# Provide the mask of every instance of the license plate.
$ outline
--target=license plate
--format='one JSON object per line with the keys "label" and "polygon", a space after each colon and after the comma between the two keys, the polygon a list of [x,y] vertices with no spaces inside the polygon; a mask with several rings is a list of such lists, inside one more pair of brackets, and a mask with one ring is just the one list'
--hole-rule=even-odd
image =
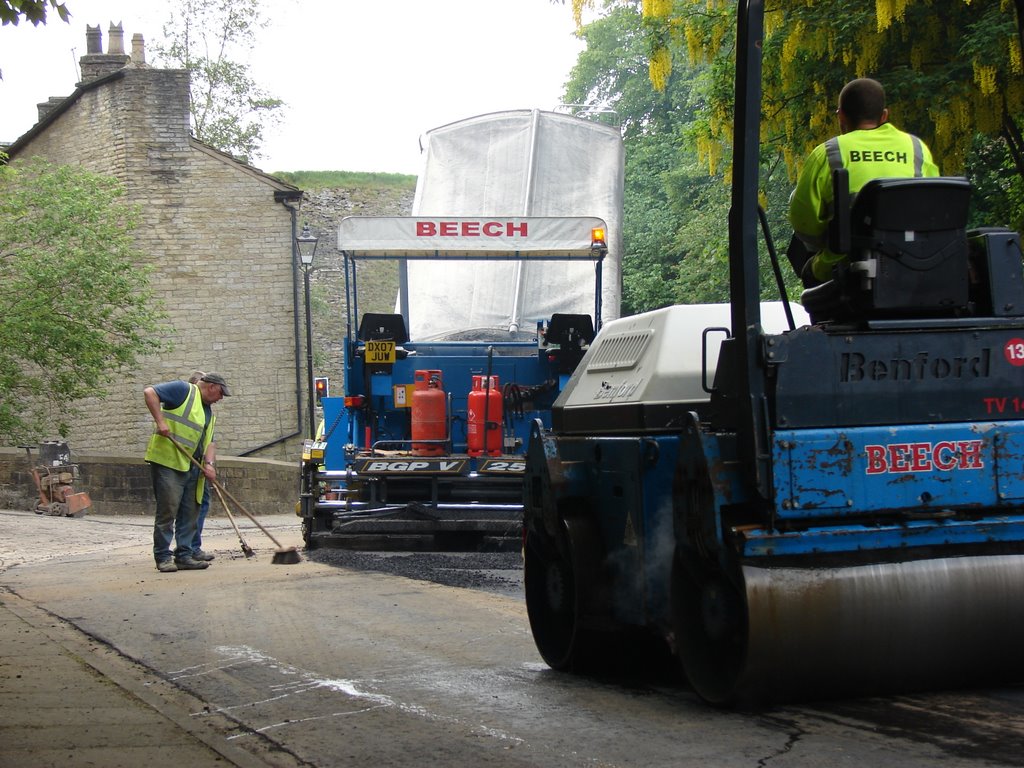
{"label": "license plate", "polygon": [[365,363],[370,364],[392,364],[396,362],[396,346],[394,341],[367,341],[365,345]]}

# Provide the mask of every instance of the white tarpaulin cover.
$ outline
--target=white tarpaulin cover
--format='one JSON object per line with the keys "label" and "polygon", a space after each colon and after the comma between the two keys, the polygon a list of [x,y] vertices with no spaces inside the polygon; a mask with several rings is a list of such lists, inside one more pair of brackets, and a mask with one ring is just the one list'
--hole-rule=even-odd
{"label": "white tarpaulin cover", "polygon": [[415,258],[532,259],[594,259],[593,230],[606,228],[605,221],[595,217],[359,217],[344,217],[339,224],[338,248],[354,258],[395,257]]}
{"label": "white tarpaulin cover", "polygon": [[[602,318],[608,320],[619,316],[621,289],[623,146],[619,128],[562,114],[535,110],[517,110],[479,116],[437,128],[426,134],[424,168],[418,180],[413,212],[415,217],[595,217],[605,221],[608,254],[602,263]],[[549,319],[553,313],[595,314],[595,269],[593,261],[553,261],[473,263],[416,261],[408,263],[408,297],[410,336],[420,339],[439,338],[480,328],[506,332],[511,328],[534,329],[537,321]]]}

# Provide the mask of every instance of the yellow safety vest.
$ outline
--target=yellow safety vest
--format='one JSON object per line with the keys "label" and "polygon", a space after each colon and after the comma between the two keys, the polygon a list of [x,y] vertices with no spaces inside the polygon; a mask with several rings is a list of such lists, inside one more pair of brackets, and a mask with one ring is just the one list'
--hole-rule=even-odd
{"label": "yellow safety vest", "polygon": [[[189,394],[185,401],[177,408],[169,410],[161,406],[161,410],[174,440],[184,448],[187,456],[177,449],[170,440],[155,432],[150,438],[145,455],[145,460],[181,471],[189,470],[191,463],[188,456],[193,456],[200,439],[202,444],[199,454],[200,461],[213,437],[216,417],[211,410],[209,423],[203,431],[206,418],[199,387],[189,383]],[[200,472],[196,500],[201,502],[206,477]]]}
{"label": "yellow safety vest", "polygon": [[889,122],[872,129],[851,131],[817,146],[808,157],[790,201],[790,221],[795,232],[811,251],[819,251],[813,262],[814,275],[820,280],[830,279],[832,265],[845,257],[826,250],[828,222],[831,218],[833,201],[832,170],[843,166],[848,170],[850,193],[855,193],[870,180],[876,178],[938,176],[939,171],[927,146],[917,137],[898,129]]}

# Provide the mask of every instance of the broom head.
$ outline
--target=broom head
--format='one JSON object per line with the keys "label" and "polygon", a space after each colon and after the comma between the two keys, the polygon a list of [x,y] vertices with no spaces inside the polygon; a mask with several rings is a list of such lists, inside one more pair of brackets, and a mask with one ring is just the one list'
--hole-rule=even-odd
{"label": "broom head", "polygon": [[295,547],[276,549],[272,559],[272,564],[295,564],[302,561],[297,550]]}

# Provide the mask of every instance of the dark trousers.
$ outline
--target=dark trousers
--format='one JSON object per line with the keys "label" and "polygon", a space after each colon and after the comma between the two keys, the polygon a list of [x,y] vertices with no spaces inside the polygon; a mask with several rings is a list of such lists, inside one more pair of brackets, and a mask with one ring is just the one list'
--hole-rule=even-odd
{"label": "dark trousers", "polygon": [[191,556],[193,543],[197,527],[198,509],[195,498],[199,471],[196,467],[182,472],[150,461],[154,494],[156,499],[156,511],[153,541],[153,553],[157,564],[172,558],[171,543],[174,539],[177,545],[173,552],[174,559],[179,560]]}

